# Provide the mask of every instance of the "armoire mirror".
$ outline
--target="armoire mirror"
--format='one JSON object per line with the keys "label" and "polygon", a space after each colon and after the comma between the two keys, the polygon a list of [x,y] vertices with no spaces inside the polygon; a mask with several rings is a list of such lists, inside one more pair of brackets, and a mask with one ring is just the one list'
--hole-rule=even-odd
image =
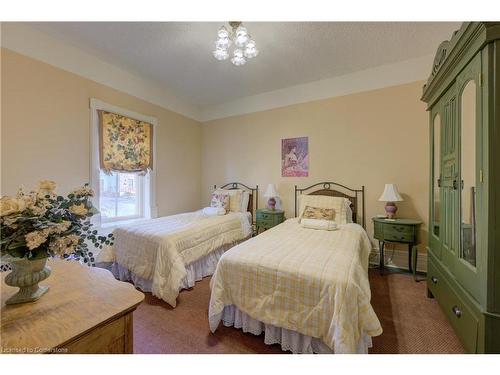
{"label": "armoire mirror", "polygon": [[460,103],[461,107],[461,192],[460,200],[461,230],[461,236],[460,257],[474,267],[476,263],[476,166],[476,86],[475,81],[469,80],[462,91]]}
{"label": "armoire mirror", "polygon": [[441,131],[441,122],[440,115],[436,114],[433,120],[433,177],[433,224],[432,222],[433,227],[432,230],[433,234],[439,237],[440,213],[440,182],[439,184],[440,176],[440,153]]}

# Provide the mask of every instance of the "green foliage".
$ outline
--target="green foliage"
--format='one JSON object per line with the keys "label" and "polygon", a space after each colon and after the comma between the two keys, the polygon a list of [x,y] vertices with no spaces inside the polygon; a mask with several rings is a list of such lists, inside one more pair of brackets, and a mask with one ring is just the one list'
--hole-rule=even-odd
{"label": "green foliage", "polygon": [[105,236],[97,235],[98,231],[93,228],[90,218],[99,212],[92,204],[91,199],[93,193],[87,184],[69,193],[66,197],[55,194],[52,187],[56,185],[49,181],[49,188],[42,188],[42,182],[38,190],[27,193],[20,190],[15,198],[11,197],[1,197],[0,236],[0,248],[2,256],[9,255],[13,257],[35,259],[58,255],[64,258],[70,257],[82,260],[86,263],[93,263],[94,259],[87,242],[92,243],[94,247],[101,248],[105,245],[112,245],[114,238],[112,234]]}

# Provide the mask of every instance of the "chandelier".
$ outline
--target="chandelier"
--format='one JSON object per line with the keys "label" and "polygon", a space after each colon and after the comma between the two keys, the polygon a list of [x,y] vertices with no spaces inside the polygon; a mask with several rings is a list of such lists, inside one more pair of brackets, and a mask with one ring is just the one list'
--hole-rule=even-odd
{"label": "chandelier", "polygon": [[231,61],[234,65],[239,66],[244,65],[247,61],[249,59],[256,57],[259,52],[256,47],[256,44],[249,34],[247,30],[242,24],[242,22],[228,22],[232,30],[229,32],[225,26],[220,27],[217,33],[217,39],[215,43],[215,50],[213,51],[213,55],[217,60],[222,61],[228,59],[230,55],[230,47],[234,46],[232,53]]}

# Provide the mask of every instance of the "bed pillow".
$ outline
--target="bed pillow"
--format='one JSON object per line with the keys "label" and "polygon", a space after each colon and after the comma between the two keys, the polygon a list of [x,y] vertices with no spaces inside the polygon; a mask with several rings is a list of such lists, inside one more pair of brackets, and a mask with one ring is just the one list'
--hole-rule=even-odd
{"label": "bed pillow", "polygon": [[349,223],[353,223],[353,212],[351,207],[351,203],[348,199],[346,202],[346,222]]}
{"label": "bed pillow", "polygon": [[250,196],[250,192],[248,191],[243,191],[242,196],[240,211],[241,212],[247,212],[249,203]]}
{"label": "bed pillow", "polygon": [[314,207],[310,206],[306,206],[303,213],[302,218],[303,219],[311,219],[324,220],[333,221],[335,216],[335,212],[334,209],[328,208]]}
{"label": "bed pillow", "polygon": [[349,201],[347,198],[339,197],[335,197],[320,195],[300,195],[298,199],[299,207],[299,219],[301,220],[306,207],[307,206],[322,208],[332,209],[335,211],[334,220],[338,225],[342,225],[347,223],[347,213],[346,206]]}
{"label": "bed pillow", "polygon": [[308,229],[325,230],[330,231],[335,230],[338,228],[337,223],[331,220],[313,219],[303,218],[301,221],[301,226]]}
{"label": "bed pillow", "polygon": [[242,189],[218,189],[213,193],[223,193],[228,194],[229,198],[229,207],[225,210],[227,211],[236,212],[240,212],[241,210],[242,199],[243,191]]}
{"label": "bed pillow", "polygon": [[209,216],[217,216],[224,215],[226,214],[226,210],[222,207],[204,207],[202,211],[204,215]]}
{"label": "bed pillow", "polygon": [[223,208],[226,212],[229,210],[229,194],[222,192],[214,192],[212,195],[210,206],[211,207],[219,208]]}

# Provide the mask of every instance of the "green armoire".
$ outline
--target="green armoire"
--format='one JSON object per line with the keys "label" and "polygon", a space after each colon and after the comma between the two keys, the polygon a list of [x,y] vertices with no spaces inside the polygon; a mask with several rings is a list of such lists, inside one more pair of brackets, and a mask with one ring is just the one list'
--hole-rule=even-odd
{"label": "green armoire", "polygon": [[430,116],[430,187],[428,261],[427,282],[429,297],[436,298],[467,351],[473,353],[500,353],[500,108],[500,23],[467,22],[438,48],[430,76],[423,89],[422,100],[427,103]]}

